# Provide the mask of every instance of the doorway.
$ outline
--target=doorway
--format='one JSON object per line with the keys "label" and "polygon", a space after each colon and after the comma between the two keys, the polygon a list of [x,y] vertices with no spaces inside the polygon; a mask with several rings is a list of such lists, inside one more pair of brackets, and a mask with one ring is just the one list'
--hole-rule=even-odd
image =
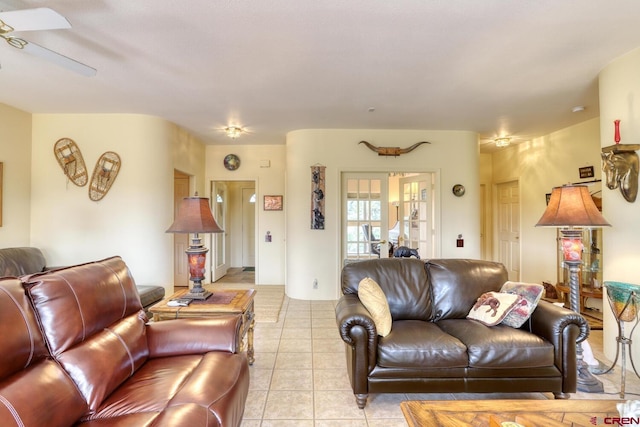
{"label": "doorway", "polygon": [[[187,266],[187,259],[185,253],[188,247],[189,234],[179,233],[173,233],[174,269],[174,277],[173,281],[174,287],[189,287],[189,274]],[[179,205],[183,198],[189,197],[190,187],[190,175],[174,170],[174,221],[177,216]]]}
{"label": "doorway", "polygon": [[438,201],[436,194],[437,173],[344,172],[342,176],[342,249],[344,264],[365,259],[390,257],[397,246],[407,246],[412,249],[416,249],[422,258],[433,258],[439,254]]}
{"label": "doorway", "polygon": [[256,251],[256,185],[255,181],[211,181],[211,200],[215,200],[214,217],[223,229],[224,233],[214,235],[212,246],[216,248],[216,255],[211,257],[212,282],[221,282],[240,281],[244,283],[255,283]]}

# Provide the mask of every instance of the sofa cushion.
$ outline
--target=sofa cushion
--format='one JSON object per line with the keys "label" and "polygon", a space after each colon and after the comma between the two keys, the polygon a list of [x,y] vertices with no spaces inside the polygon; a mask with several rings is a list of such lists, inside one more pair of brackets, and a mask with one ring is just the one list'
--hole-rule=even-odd
{"label": "sofa cushion", "polygon": [[49,359],[45,344],[35,317],[21,283],[18,279],[0,279],[0,335],[2,339],[2,350],[0,354],[0,426],[50,426],[55,427],[72,425],[88,408],[75,386],[68,376],[54,360]]}
{"label": "sofa cushion", "polygon": [[478,296],[488,291],[498,291],[508,278],[506,268],[501,263],[480,260],[460,259],[431,259],[426,264],[431,284],[433,311],[429,320],[436,321],[453,318],[464,319],[476,301]]}
{"label": "sofa cushion", "polygon": [[385,295],[378,284],[372,279],[368,277],[361,280],[358,289],[358,297],[369,312],[375,324],[378,335],[385,337],[390,333],[392,325],[392,320],[387,300]]}
{"label": "sofa cushion", "polygon": [[379,339],[378,348],[378,365],[382,367],[393,368],[443,368],[468,367],[467,347],[458,339],[445,332],[434,323],[414,320],[405,320],[403,321],[395,321],[391,332],[387,337]]}
{"label": "sofa cushion", "polygon": [[14,276],[14,277],[41,272],[45,270],[46,264],[45,258],[40,249],[32,247],[17,247],[13,248],[4,248],[0,249],[0,276]]}
{"label": "sofa cushion", "polygon": [[452,319],[438,322],[438,326],[445,332],[461,342],[466,347],[468,354],[468,363],[470,368],[493,368],[497,369],[546,367],[554,365],[554,348],[551,343],[535,335],[523,330],[501,325],[490,327],[477,322],[461,319]]}
{"label": "sofa cushion", "polygon": [[488,292],[481,295],[468,313],[467,318],[478,321],[488,326],[493,326],[499,324],[516,306],[520,302],[522,298],[517,295],[508,293]]}
{"label": "sofa cushion", "polygon": [[507,293],[512,293],[521,296],[521,300],[518,303],[503,319],[502,324],[516,328],[521,327],[529,318],[539,302],[544,292],[544,287],[538,284],[507,281],[502,287],[500,292]]}
{"label": "sofa cushion", "polygon": [[412,258],[391,258],[361,261],[348,264],[343,268],[341,277],[342,289],[343,294],[358,294],[359,281],[368,276],[379,284],[387,299],[391,315],[393,320],[428,320],[431,315],[431,298],[427,273],[423,261]]}
{"label": "sofa cushion", "polygon": [[[75,382],[93,412],[100,402],[142,365],[148,356],[148,349],[144,325],[146,318],[142,309],[134,281],[121,257],[114,257],[104,260],[25,277],[25,285],[31,297],[42,326],[43,332],[52,354]],[[104,378],[103,372],[109,372],[108,378]]]}

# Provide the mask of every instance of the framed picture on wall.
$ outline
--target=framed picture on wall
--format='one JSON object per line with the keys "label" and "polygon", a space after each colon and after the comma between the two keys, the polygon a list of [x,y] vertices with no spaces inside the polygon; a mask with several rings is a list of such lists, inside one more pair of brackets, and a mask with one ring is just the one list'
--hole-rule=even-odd
{"label": "framed picture on wall", "polygon": [[283,210],[283,195],[264,195],[264,211],[279,211]]}

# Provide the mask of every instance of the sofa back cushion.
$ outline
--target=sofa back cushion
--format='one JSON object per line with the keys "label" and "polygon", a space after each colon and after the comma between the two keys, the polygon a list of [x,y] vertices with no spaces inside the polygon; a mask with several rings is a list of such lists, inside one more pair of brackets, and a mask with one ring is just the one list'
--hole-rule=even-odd
{"label": "sofa back cushion", "polygon": [[464,319],[467,315],[479,296],[486,292],[499,291],[504,283],[509,279],[505,266],[499,263],[481,260],[461,259],[430,259],[426,264],[431,284],[433,305],[432,322],[447,319]]}
{"label": "sofa back cushion", "polygon": [[423,261],[411,258],[391,258],[389,259],[374,259],[347,264],[342,270],[341,281],[343,294],[358,294],[358,288],[360,281],[366,277],[373,279],[380,287],[385,294],[393,320],[428,320],[431,313],[431,301],[428,286],[428,278]]}
{"label": "sofa back cushion", "polygon": [[17,247],[13,248],[6,248],[0,249],[0,277],[5,276],[12,276],[17,277],[23,275],[36,273],[44,271],[46,264],[45,258],[40,249],[32,247]]}
{"label": "sofa back cushion", "polygon": [[104,398],[141,366],[148,357],[145,323],[146,319],[138,295],[134,281],[125,263],[118,256],[108,259],[30,276],[23,279],[41,323],[45,339],[53,355],[74,381],[83,395],[91,411],[95,411]]}
{"label": "sofa back cushion", "polygon": [[5,426],[67,426],[72,424],[85,412],[87,407],[74,384],[56,362],[48,358],[48,352],[33,311],[20,281],[14,278],[0,280],[0,335],[2,339],[2,350],[0,354],[0,425]]}

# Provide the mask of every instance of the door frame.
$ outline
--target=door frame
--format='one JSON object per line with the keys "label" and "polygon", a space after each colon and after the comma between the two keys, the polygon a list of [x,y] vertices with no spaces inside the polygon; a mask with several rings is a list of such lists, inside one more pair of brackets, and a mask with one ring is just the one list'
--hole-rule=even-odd
{"label": "door frame", "polygon": [[[254,178],[238,179],[219,179],[211,178],[209,181],[210,194],[212,193],[216,182],[223,182],[227,184],[245,182],[252,182],[256,193],[256,200],[254,224],[254,245],[255,269],[254,282],[259,283],[259,261],[260,257],[258,236],[259,226],[259,211],[258,207],[260,198],[258,179]],[[213,282],[215,265],[215,261],[214,254],[210,253],[208,270],[210,273],[210,281]],[[213,236],[209,241],[209,248],[215,249]],[[230,213],[228,204],[227,203],[226,214],[228,219]],[[229,250],[230,243],[225,245],[225,250]],[[230,257],[227,252],[227,264],[229,263]],[[232,235],[227,238],[230,240],[234,238]],[[229,233],[225,230],[225,236]],[[229,188],[227,186],[227,192],[229,192]]]}

